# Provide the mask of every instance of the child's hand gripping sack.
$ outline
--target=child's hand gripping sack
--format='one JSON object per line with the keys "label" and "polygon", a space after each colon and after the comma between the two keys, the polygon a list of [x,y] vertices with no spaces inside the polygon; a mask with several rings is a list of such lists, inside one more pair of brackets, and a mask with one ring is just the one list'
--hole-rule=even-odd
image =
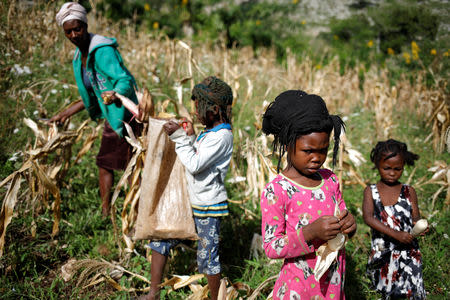
{"label": "child's hand gripping sack", "polygon": [[[314,270],[314,275],[316,280],[319,281],[320,279],[330,266],[336,259],[338,255],[340,249],[344,247],[346,242],[348,238],[347,234],[338,233],[336,237],[328,241],[320,246],[316,252],[317,258],[316,264]],[[339,206],[337,202],[335,206],[334,216],[339,218],[340,213]]]}

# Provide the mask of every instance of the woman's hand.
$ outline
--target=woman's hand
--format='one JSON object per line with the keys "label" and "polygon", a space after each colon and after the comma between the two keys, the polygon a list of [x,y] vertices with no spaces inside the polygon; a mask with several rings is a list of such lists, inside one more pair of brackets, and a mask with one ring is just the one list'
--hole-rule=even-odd
{"label": "woman's hand", "polygon": [[121,102],[120,101],[120,99],[116,96],[116,92],[114,91],[104,91],[106,92],[102,92],[101,96],[103,100],[103,103],[107,105],[114,103],[117,101]]}
{"label": "woman's hand", "polygon": [[395,235],[393,237],[398,241],[404,244],[409,244],[413,241],[414,237],[410,233],[402,231],[396,231]]}
{"label": "woman's hand", "polygon": [[339,219],[339,223],[341,227],[340,229],[342,233],[352,235],[356,230],[356,222],[354,216],[347,210],[343,210],[338,217]]}
{"label": "woman's hand", "polygon": [[341,231],[341,226],[337,217],[330,215],[326,215],[317,219],[313,222],[303,227],[303,234],[306,241],[311,241],[315,239],[319,239],[325,241],[332,239]]}
{"label": "woman's hand", "polygon": [[49,120],[48,119],[48,124],[55,123],[58,125],[63,124],[68,117],[71,117],[63,112],[61,112],[61,113],[54,116]]}
{"label": "woman's hand", "polygon": [[79,100],[75,102],[70,106],[66,109],[58,114],[52,117],[48,122],[50,124],[54,122],[58,125],[60,125],[64,123],[68,118],[75,114],[84,109],[84,103],[80,100]]}
{"label": "woman's hand", "polygon": [[167,121],[163,126],[163,128],[167,134],[168,135],[170,136],[174,132],[181,127],[177,122],[171,121]]}

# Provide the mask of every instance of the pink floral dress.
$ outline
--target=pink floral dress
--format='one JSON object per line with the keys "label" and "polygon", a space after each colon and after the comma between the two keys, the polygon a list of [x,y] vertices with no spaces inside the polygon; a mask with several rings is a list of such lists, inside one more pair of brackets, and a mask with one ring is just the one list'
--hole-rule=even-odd
{"label": "pink floral dress", "polygon": [[262,232],[265,252],[268,257],[274,259],[278,258],[284,261],[273,291],[273,299],[345,299],[344,293],[345,255],[344,249],[340,250],[337,260],[322,277],[320,281],[316,281],[313,272],[317,260],[315,251],[325,242],[317,239],[307,243],[303,237],[302,227],[325,215],[333,215],[336,203],[341,211],[346,208],[339,188],[339,184],[336,176],[332,171],[323,168],[319,172],[323,181],[317,186],[312,188],[301,186],[280,173],[276,178],[266,185],[261,197],[262,225]]}

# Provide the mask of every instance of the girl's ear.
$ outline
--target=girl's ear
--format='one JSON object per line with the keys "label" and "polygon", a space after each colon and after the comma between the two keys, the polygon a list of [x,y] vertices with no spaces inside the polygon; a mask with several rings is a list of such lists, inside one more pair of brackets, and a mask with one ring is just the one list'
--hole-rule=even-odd
{"label": "girl's ear", "polygon": [[223,119],[222,116],[220,109],[221,108],[217,105],[215,105],[212,107],[212,111],[214,115],[214,118],[218,120],[222,120]]}

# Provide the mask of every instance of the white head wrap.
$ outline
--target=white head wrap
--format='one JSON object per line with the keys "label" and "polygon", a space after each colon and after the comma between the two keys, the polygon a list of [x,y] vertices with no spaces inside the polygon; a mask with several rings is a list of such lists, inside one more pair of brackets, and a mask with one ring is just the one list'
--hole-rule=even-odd
{"label": "white head wrap", "polygon": [[87,24],[86,10],[83,6],[78,3],[74,2],[68,2],[64,4],[63,5],[60,10],[57,14],[56,16],[56,20],[59,26],[63,26],[63,25],[66,21],[73,20],[79,20]]}

